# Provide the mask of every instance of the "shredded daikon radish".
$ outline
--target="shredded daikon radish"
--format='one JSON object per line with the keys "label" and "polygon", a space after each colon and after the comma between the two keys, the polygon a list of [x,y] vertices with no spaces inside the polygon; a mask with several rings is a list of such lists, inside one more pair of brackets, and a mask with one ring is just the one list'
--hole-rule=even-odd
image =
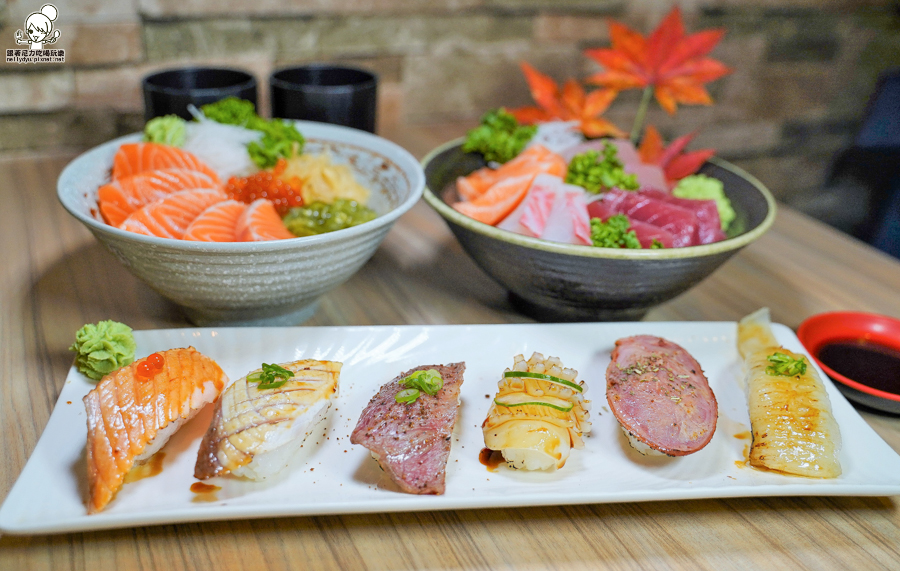
{"label": "shredded daikon radish", "polygon": [[185,143],[182,148],[192,153],[215,170],[223,182],[233,176],[245,176],[259,170],[251,159],[246,146],[251,142],[259,140],[262,136],[261,132],[237,126],[224,124],[208,119],[198,111],[194,114],[198,121],[188,123]]}

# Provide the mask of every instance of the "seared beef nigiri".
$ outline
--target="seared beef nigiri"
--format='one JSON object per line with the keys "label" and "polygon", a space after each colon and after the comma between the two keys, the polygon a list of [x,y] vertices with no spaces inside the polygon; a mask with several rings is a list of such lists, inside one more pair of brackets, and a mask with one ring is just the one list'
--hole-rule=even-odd
{"label": "seared beef nigiri", "polygon": [[[451,435],[458,416],[460,387],[463,381],[464,362],[445,365],[432,365],[422,366],[403,373],[383,386],[363,411],[351,436],[351,442],[367,447],[384,470],[404,492],[416,494],[443,494],[445,490],[445,469],[451,446]],[[442,387],[433,395],[422,393],[412,402],[397,402],[396,397],[406,387],[399,382],[417,371],[424,371],[435,369],[444,381]]]}

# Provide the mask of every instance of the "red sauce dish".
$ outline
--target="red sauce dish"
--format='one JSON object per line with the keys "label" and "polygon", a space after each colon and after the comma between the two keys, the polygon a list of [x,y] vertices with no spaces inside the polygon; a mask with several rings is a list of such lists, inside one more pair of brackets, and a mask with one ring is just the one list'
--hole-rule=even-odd
{"label": "red sauce dish", "polygon": [[798,338],[826,374],[836,382],[838,388],[849,400],[886,412],[900,414],[900,320],[881,315],[859,312],[829,312],[810,317],[801,324],[797,332]]}

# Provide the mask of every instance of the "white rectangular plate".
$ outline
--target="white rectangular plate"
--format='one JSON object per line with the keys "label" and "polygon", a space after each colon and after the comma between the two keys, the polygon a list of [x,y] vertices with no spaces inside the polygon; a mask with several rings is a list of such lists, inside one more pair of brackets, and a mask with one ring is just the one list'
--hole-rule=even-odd
{"label": "white rectangular plate", "polygon": [[[184,427],[165,447],[162,473],[125,485],[104,512],[86,515],[85,414],[81,399],[95,385],[72,368],[46,428],[26,466],[0,510],[0,530],[9,533],[51,533],[194,521],[283,516],[760,496],[900,495],[900,457],[868,426],[824,375],[843,441],[840,458],[844,473],[834,480],[816,480],[757,471],[744,464],[749,435],[749,420],[745,398],[739,384],[741,366],[736,347],[736,325],[732,322],[529,324],[442,326],[320,327],[156,330],[135,332],[139,358],[160,350],[191,345],[216,360],[233,380],[266,362],[284,362],[305,358],[343,361],[339,399],[302,456],[280,474],[261,484],[227,477],[210,480],[222,490],[203,496],[190,491],[198,446],[212,415],[210,406]],[[714,438],[702,451],[682,458],[648,458],[631,451],[605,401],[605,371],[616,339],[635,334],[657,334],[683,346],[701,363],[719,403],[719,420]],[[461,408],[446,473],[446,493],[440,497],[401,494],[363,447],[351,445],[348,439],[360,412],[382,384],[414,366],[466,361]],[[587,383],[594,429],[583,450],[574,450],[564,468],[554,473],[514,471],[502,466],[492,473],[477,459],[484,442],[480,428],[504,368],[511,366],[515,354],[529,356],[535,351],[559,357]],[[790,350],[805,352],[792,330],[776,324],[776,337]]]}

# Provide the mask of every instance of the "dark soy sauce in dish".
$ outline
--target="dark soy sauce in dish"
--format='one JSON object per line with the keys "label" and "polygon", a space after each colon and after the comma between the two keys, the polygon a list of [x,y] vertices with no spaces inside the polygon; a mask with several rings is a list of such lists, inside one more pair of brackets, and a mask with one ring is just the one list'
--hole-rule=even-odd
{"label": "dark soy sauce in dish", "polygon": [[830,343],[823,346],[819,351],[817,356],[820,361],[834,371],[852,380],[878,390],[895,394],[900,394],[900,351],[880,345],[861,340],[846,342]]}

